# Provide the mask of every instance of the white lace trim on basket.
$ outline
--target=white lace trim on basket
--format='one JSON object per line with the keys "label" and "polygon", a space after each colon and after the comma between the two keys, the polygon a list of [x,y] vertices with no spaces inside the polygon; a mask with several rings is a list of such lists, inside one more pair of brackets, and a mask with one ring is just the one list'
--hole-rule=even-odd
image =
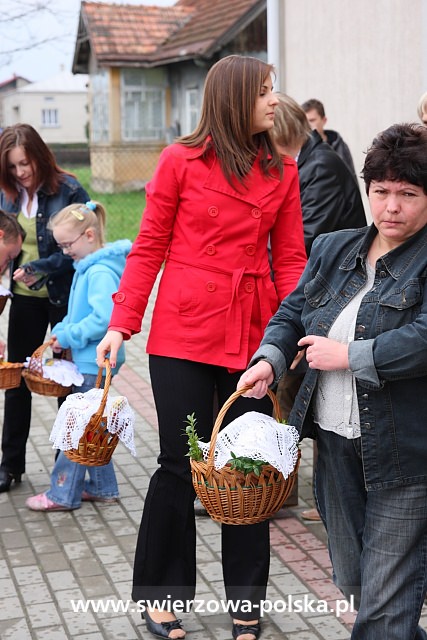
{"label": "white lace trim on basket", "polygon": [[[54,358],[47,358],[42,361],[43,378],[51,380],[66,387],[74,385],[77,386],[81,386],[84,381],[84,377],[79,371],[75,363],[64,359]],[[29,367],[30,357],[27,357],[24,365],[27,369]]]}
{"label": "white lace trim on basket", "polygon": [[[49,439],[53,444],[53,448],[64,451],[77,448],[78,444],[91,417],[99,409],[103,393],[102,389],[93,388],[85,393],[77,393],[69,395],[59,409]],[[135,418],[134,413],[126,397],[122,396],[113,397],[108,394],[104,413],[107,417],[107,430],[112,434],[117,434],[120,440],[130,451],[132,455],[137,456],[134,442],[134,426]]]}
{"label": "white lace trim on basket", "polygon": [[[297,461],[299,435],[295,427],[277,422],[273,417],[257,412],[247,412],[230,423],[219,432],[216,443],[214,455],[214,467],[218,470],[225,466],[232,457],[231,452],[238,456],[243,456],[258,460],[264,460],[280,471],[286,479],[294,469]],[[203,458],[207,459],[210,443],[198,442],[203,454]]]}

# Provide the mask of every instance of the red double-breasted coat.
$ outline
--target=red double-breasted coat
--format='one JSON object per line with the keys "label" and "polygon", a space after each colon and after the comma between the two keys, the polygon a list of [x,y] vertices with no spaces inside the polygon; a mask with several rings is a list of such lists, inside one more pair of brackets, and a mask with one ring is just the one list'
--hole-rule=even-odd
{"label": "red double-breasted coat", "polygon": [[[291,159],[284,159],[284,176],[281,181],[278,174],[269,179],[262,174],[257,159],[244,187],[233,188],[225,179],[213,151],[204,157],[202,148],[195,149],[173,144],[163,150],[153,178],[146,186],[147,201],[139,232],[127,261],[118,292],[114,296],[114,307],[109,328],[121,329],[127,337],[139,331],[150,293],[163,262],[164,267],[155,304],[147,346],[148,353],[223,366],[233,370],[243,370],[260,342],[265,326],[283,298],[295,288],[306,262],[296,162]],[[270,235],[275,283],[271,279],[267,248]]]}

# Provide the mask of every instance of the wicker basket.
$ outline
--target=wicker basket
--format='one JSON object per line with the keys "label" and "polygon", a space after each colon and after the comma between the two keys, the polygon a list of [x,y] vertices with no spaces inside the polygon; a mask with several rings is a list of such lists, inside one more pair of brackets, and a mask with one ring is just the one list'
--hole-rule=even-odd
{"label": "wicker basket", "polygon": [[7,362],[0,360],[0,389],[10,389],[19,387],[21,382],[23,365],[22,363],[13,363]]}
{"label": "wicker basket", "polygon": [[[246,475],[233,469],[228,465],[217,471],[214,467],[214,454],[217,437],[224,417],[231,404],[249,388],[245,387],[232,394],[220,410],[214,425],[210,443],[210,447],[206,461],[196,461],[190,458],[193,485],[197,495],[212,519],[219,522],[232,525],[253,524],[261,522],[269,518],[281,508],[293,488],[300,460],[300,451],[298,451],[298,460],[292,473],[285,479],[280,471],[268,464],[263,466],[259,477],[252,473]],[[273,403],[275,417],[280,423],[281,419],[280,408],[275,394],[269,390],[268,394]]]}
{"label": "wicker basket", "polygon": [[[99,409],[91,417],[80,440],[77,448],[64,451],[64,453],[71,461],[87,466],[102,466],[108,464],[118,443],[119,437],[115,434],[111,434],[107,429],[107,418],[104,414],[107,399],[112,377],[110,364],[108,359],[105,360],[106,373],[103,393]],[[103,368],[101,367],[98,372],[96,384],[96,388],[100,388],[102,380]]]}
{"label": "wicker basket", "polygon": [[53,344],[53,340],[50,340],[43,344],[35,350],[30,359],[28,368],[23,370],[22,374],[27,386],[30,391],[44,396],[63,397],[69,394],[71,390],[70,386],[64,386],[52,380],[43,377],[43,372],[42,357],[45,350]]}

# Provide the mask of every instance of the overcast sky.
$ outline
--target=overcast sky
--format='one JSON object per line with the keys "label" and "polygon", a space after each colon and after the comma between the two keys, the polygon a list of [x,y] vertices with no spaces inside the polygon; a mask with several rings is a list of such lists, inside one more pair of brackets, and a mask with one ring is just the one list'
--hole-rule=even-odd
{"label": "overcast sky", "polygon": [[[46,79],[59,73],[61,66],[71,71],[81,2],[76,0],[0,0],[0,83],[9,79],[15,74],[34,82]],[[166,6],[175,4],[177,0],[115,0],[114,4],[126,4]],[[38,9],[40,5],[47,6],[46,10]],[[44,44],[40,44],[42,40],[46,40]]]}

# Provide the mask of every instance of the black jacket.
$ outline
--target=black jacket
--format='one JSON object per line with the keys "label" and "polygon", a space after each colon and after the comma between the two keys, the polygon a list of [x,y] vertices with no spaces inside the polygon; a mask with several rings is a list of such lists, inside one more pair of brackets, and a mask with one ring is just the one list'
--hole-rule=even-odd
{"label": "black jacket", "polygon": [[358,184],[345,163],[329,145],[323,141],[317,131],[313,131],[309,140],[303,145],[297,160],[298,165],[305,240],[307,255],[309,255],[313,241],[319,234],[344,229],[365,227],[367,222]]}
{"label": "black jacket", "polygon": [[356,174],[354,165],[350,150],[348,146],[341,136],[337,131],[327,129],[323,131],[327,139],[326,141],[334,150],[341,158],[349,168],[356,179]]}

